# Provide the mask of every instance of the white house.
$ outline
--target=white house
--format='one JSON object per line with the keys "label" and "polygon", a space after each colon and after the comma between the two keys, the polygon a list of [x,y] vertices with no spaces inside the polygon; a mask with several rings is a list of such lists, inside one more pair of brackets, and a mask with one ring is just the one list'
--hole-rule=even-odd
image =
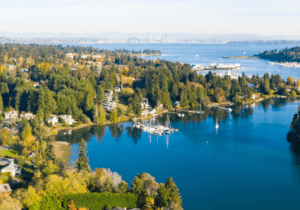
{"label": "white house", "polygon": [[71,125],[75,122],[71,115],[59,115],[59,118],[61,118],[67,123],[65,124]]}
{"label": "white house", "polygon": [[7,193],[11,193],[12,190],[11,189],[9,184],[7,183],[3,184],[0,184],[0,198],[2,193],[2,196],[4,194],[5,195]]}
{"label": "white house", "polygon": [[121,93],[123,88],[121,85],[116,85],[115,87],[114,85],[114,90],[119,93]]}
{"label": "white house", "polygon": [[26,114],[21,114],[20,117],[21,120],[24,116],[27,120],[31,120],[35,118],[34,117],[36,116],[31,113],[24,113]]}
{"label": "white house", "polygon": [[141,103],[141,107],[142,109],[146,109],[150,108],[150,106],[148,102],[148,99],[147,98],[143,98]]}
{"label": "white house", "polygon": [[17,111],[8,111],[10,112],[5,112],[4,115],[5,115],[5,119],[17,119],[18,118],[18,114]]}
{"label": "white house", "polygon": [[74,54],[72,53],[67,53],[66,56],[66,58],[72,58],[73,59],[74,58]]}
{"label": "white house", "polygon": [[47,119],[48,124],[52,123],[52,125],[56,125],[54,124],[58,123],[58,117],[56,116],[51,116],[48,118]]}
{"label": "white house", "polygon": [[21,173],[21,168],[20,168],[15,164],[14,163],[14,159],[10,158],[0,158],[0,170],[2,173],[6,173],[8,172],[14,177],[16,175],[22,174]]}
{"label": "white house", "polygon": [[104,108],[109,111],[112,111],[117,105],[117,103],[113,101],[113,91],[111,90],[106,90],[104,94],[104,102],[102,104],[103,108]]}

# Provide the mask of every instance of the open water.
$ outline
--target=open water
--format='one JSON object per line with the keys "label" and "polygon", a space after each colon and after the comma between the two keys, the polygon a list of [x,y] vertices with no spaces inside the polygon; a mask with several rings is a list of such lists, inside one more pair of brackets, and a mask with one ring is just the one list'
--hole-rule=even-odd
{"label": "open water", "polygon": [[[222,209],[299,209],[300,185],[300,168],[299,149],[290,146],[286,139],[286,135],[295,112],[298,106],[297,101],[291,102],[281,99],[268,100],[254,107],[248,106],[244,107],[240,106],[234,107],[232,112],[205,110],[205,114],[197,115],[185,115],[182,119],[175,114],[170,114],[171,126],[177,128],[179,132],[159,137],[150,136],[146,133],[131,127],[132,123],[113,124],[108,126],[97,126],[74,131],[70,135],[58,134],[57,139],[61,141],[69,141],[71,145],[71,151],[70,162],[74,162],[78,157],[78,143],[81,138],[86,139],[89,162],[92,169],[103,167],[119,173],[125,181],[131,183],[135,175],[145,172],[150,173],[160,183],[164,182],[167,177],[173,177],[182,195],[184,209],[209,209],[213,210]],[[163,124],[166,119],[166,114],[157,120]],[[219,121],[219,129],[215,130],[215,123],[217,116]]]}
{"label": "open water", "polygon": [[[67,141],[71,143],[71,150],[70,163],[75,161],[78,157],[78,143],[81,138],[86,139],[89,162],[92,169],[104,167],[120,173],[125,181],[131,183],[135,175],[146,172],[155,177],[157,182],[165,182],[166,177],[173,177],[182,195],[184,209],[202,209],[206,210],[231,209],[271,209],[275,210],[288,209],[299,209],[300,185],[300,149],[289,144],[285,139],[294,114],[298,108],[299,102],[286,99],[270,99],[254,106],[236,106],[231,113],[224,111],[205,110],[205,114],[197,115],[186,115],[182,119],[175,114],[170,114],[171,126],[177,128],[179,132],[159,137],[151,136],[137,129],[132,129],[132,123],[112,124],[108,126],[99,126],[73,131],[71,135],[64,135],[62,131],[56,138],[61,141]],[[132,50],[155,49],[160,49],[163,54],[160,58],[185,63],[209,65],[210,62],[227,63],[239,62],[246,74],[263,74],[268,72],[278,73],[274,70],[279,69],[279,74],[285,78],[289,75],[299,78],[299,70],[267,65],[265,60],[243,60],[223,59],[224,56],[253,55],[265,50],[281,49],[286,46],[270,45],[202,45],[192,44],[186,45],[148,44],[108,45],[101,44],[92,46],[109,49],[124,48]],[[157,120],[163,124],[166,119],[166,114]],[[218,117],[220,128],[215,130],[215,122]]]}
{"label": "open water", "polygon": [[[257,74],[261,76],[266,73],[270,72],[272,74],[280,74],[285,79],[289,76],[293,76],[297,79],[300,78],[300,68],[286,68],[282,66],[274,65],[269,65],[266,60],[256,59],[227,59],[222,57],[227,56],[252,56],[266,50],[272,50],[277,49],[278,51],[281,49],[294,47],[294,45],[255,45],[241,44],[237,45],[221,44],[76,44],[82,46],[92,46],[101,49],[106,49],[111,50],[118,49],[139,50],[150,49],[161,50],[162,54],[161,56],[144,57],[145,58],[154,60],[157,58],[168,60],[176,62],[177,61],[182,63],[197,64],[207,66],[214,62],[228,64],[237,63],[241,63],[241,70],[234,72],[241,75],[243,71],[247,75]],[[201,73],[208,73],[205,71]]]}

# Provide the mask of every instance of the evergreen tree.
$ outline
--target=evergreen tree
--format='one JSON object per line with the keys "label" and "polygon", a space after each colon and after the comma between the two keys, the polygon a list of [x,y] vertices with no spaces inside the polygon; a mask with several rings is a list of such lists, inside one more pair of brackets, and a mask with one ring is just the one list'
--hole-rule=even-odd
{"label": "evergreen tree", "polygon": [[0,111],[3,111],[3,102],[1,94],[0,95]]}
{"label": "evergreen tree", "polygon": [[97,97],[96,95],[97,99],[98,104],[99,103],[103,103],[104,101],[104,90],[100,84],[98,87],[97,93]]}
{"label": "evergreen tree", "polygon": [[135,176],[135,177],[132,184],[132,192],[137,195],[141,195],[143,191],[143,187],[141,179],[137,176],[139,175]]}
{"label": "evergreen tree", "polygon": [[167,178],[165,185],[166,190],[170,192],[167,193],[169,193],[168,200],[169,206],[172,203],[176,203],[181,205],[182,204],[182,200],[180,195],[179,190],[174,181],[173,182],[173,178],[169,177],[171,178]]}
{"label": "evergreen tree", "polygon": [[118,120],[118,114],[116,109],[114,108],[111,113],[110,120],[112,122],[117,122]]}
{"label": "evergreen tree", "polygon": [[54,161],[55,159],[55,154],[53,145],[54,139],[54,138],[55,137],[51,136],[47,139],[46,151],[45,149],[45,155],[47,160],[51,160]]}
{"label": "evergreen tree", "polygon": [[28,121],[25,117],[23,117],[21,122],[20,125],[20,136],[22,140],[25,140],[27,136],[29,136],[32,132],[31,126],[30,125]]}
{"label": "evergreen tree", "polygon": [[45,94],[43,88],[41,88],[39,93],[37,107],[38,107],[38,111],[37,114],[40,119],[44,119],[45,105]]}
{"label": "evergreen tree", "polygon": [[80,143],[78,144],[80,144],[79,151],[79,159],[77,161],[77,167],[79,171],[80,171],[84,170],[89,172],[90,170],[88,163],[89,161],[87,156],[86,155],[87,152],[86,151],[87,144],[86,143],[84,140],[85,139],[81,139]]}

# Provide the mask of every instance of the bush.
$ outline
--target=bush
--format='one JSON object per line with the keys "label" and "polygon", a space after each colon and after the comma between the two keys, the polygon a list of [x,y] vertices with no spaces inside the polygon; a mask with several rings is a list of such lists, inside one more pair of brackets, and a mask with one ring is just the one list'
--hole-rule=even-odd
{"label": "bush", "polygon": [[84,193],[80,194],[74,194],[68,195],[64,198],[63,202],[63,206],[66,210],[68,207],[69,202],[72,198],[77,208],[84,207],[88,208],[90,210],[101,210],[110,205],[111,207],[112,208],[117,207],[136,208],[137,206],[137,195],[130,193],[125,194],[111,193]]}
{"label": "bush", "polygon": [[64,124],[62,125],[66,125],[66,123],[64,119],[60,117],[59,117],[58,121],[59,119],[59,123]]}

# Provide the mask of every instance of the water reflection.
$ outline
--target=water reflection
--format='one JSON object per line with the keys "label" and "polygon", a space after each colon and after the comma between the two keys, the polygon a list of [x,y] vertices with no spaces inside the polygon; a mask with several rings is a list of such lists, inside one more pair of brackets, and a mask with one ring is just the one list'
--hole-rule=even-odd
{"label": "water reflection", "polygon": [[[243,118],[247,118],[253,115],[255,106],[259,106],[263,107],[264,111],[267,111],[270,106],[274,109],[275,108],[280,108],[289,102],[293,102],[289,99],[286,98],[282,99],[269,99],[265,100],[258,104],[246,105],[239,104],[232,107],[232,111],[225,110],[216,108],[215,109],[205,108],[203,109],[204,113],[201,114],[189,113],[186,112],[183,117],[179,117],[177,113],[164,114],[151,122],[152,125],[165,125],[168,114],[171,123],[176,123],[180,122],[184,124],[196,124],[200,122],[205,121],[209,118],[212,118],[215,123],[218,118],[219,123],[224,123],[230,118],[230,114],[234,119]],[[74,130],[68,134],[64,131],[59,132],[59,134],[55,137],[59,141],[66,141],[71,144],[78,143],[81,139],[85,139],[88,143],[93,135],[97,141],[99,140],[101,144],[104,136],[105,136],[106,128],[108,127],[113,137],[117,141],[126,129],[128,136],[132,138],[135,145],[142,137],[143,130],[132,127],[132,123],[115,123],[107,125],[101,125],[83,128],[78,130]],[[167,147],[169,144],[170,136],[164,135]],[[298,147],[293,146],[293,150],[295,154],[299,154],[298,149]],[[150,124],[149,120],[144,120],[139,122],[146,124]],[[216,134],[218,134],[218,130],[216,128]],[[149,136],[149,141],[151,141],[151,136]]]}

